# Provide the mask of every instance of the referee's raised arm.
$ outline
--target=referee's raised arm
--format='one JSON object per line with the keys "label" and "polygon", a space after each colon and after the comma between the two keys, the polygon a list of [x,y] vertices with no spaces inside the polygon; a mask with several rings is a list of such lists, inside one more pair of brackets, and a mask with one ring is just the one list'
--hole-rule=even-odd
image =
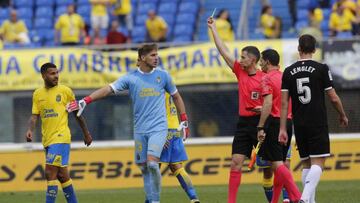
{"label": "referee's raised arm", "polygon": [[207,21],[208,26],[211,31],[212,35],[214,39],[215,44],[218,50],[226,62],[229,68],[233,69],[235,61],[235,57],[231,54],[225,44],[220,38],[216,29],[215,20],[214,21],[213,17],[209,17]]}

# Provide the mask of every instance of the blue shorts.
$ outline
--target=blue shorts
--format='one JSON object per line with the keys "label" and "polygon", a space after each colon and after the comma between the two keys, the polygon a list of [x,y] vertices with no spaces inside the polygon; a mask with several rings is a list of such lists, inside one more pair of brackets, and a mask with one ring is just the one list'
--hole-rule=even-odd
{"label": "blue shorts", "polygon": [[46,158],[46,164],[60,167],[66,167],[68,166],[70,150],[70,144],[63,143],[60,143],[56,144],[52,144],[48,146],[45,148]]}
{"label": "blue shorts", "polygon": [[147,155],[151,155],[160,158],[163,148],[167,138],[167,130],[162,130],[164,131],[160,131],[148,133],[139,133],[134,135],[135,145],[135,162],[138,164],[142,163],[146,163],[147,159]]}
{"label": "blue shorts", "polygon": [[[256,160],[256,165],[260,168],[267,168],[271,166],[271,162],[269,161],[263,160],[261,157],[257,155]],[[287,153],[286,159],[289,160],[291,159],[291,149],[292,147],[290,146]]]}
{"label": "blue shorts", "polygon": [[160,162],[165,163],[180,163],[185,161],[188,160],[188,159],[182,139],[182,135],[181,132],[180,132],[175,129],[169,129],[168,132],[167,140],[170,142],[168,148],[164,149],[163,150],[160,158]]}

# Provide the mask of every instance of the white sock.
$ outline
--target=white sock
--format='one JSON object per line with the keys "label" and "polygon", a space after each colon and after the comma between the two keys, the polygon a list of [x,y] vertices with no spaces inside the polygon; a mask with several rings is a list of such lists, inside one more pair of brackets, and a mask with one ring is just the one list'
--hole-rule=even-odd
{"label": "white sock", "polygon": [[[301,198],[303,201],[308,202],[312,202],[314,201],[316,188],[319,182],[322,172],[322,170],[320,166],[316,165],[312,165],[306,176],[305,181],[303,184],[304,186],[303,192]],[[312,199],[313,197],[314,199]]]}
{"label": "white sock", "polygon": [[311,170],[308,168],[304,168],[302,171],[302,179],[301,177],[302,182],[302,186],[305,187],[305,181],[309,171]]}

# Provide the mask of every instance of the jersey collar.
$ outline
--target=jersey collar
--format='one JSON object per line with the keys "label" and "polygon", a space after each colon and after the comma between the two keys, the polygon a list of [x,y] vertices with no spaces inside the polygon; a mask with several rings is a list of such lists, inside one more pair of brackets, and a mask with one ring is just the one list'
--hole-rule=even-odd
{"label": "jersey collar", "polygon": [[140,70],[142,69],[138,68],[138,71],[142,74],[147,75],[148,74],[152,74],[155,70],[157,68],[155,68],[151,71],[147,73]]}

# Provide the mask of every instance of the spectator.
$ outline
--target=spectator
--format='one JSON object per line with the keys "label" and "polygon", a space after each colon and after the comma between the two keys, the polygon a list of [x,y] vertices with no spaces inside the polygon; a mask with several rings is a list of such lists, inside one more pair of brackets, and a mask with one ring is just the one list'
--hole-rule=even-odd
{"label": "spectator", "polygon": [[93,31],[92,35],[90,39],[90,44],[93,45],[102,45],[106,44],[105,38],[101,35],[101,31],[100,28],[94,28]]}
{"label": "spectator", "polygon": [[112,0],[112,2],[114,5],[114,9],[112,13],[115,16],[117,16],[118,20],[121,25],[126,25],[127,30],[128,32],[129,37],[133,28],[133,19],[131,13],[132,9],[131,0]]}
{"label": "spectator", "polygon": [[89,0],[92,6],[91,15],[91,26],[93,29],[97,28],[106,29],[108,28],[109,20],[108,14],[107,11],[107,6],[109,2],[109,0]]}
{"label": "spectator", "polygon": [[23,44],[27,44],[31,42],[28,35],[28,31],[26,27],[25,23],[17,18],[17,14],[15,10],[11,10],[10,13],[10,19],[4,21],[0,29],[0,35],[5,43]]}
{"label": "spectator", "polygon": [[297,15],[296,2],[297,4],[296,0],[288,0],[288,4],[289,12],[291,16],[292,22],[292,27],[290,29],[291,32],[295,31],[295,27],[297,20]]}
{"label": "spectator", "polygon": [[121,44],[125,43],[130,42],[130,39],[121,32],[119,32],[119,22],[117,20],[113,20],[111,24],[111,27],[106,40],[108,45],[109,44]]}
{"label": "spectator", "polygon": [[346,9],[346,7],[342,5],[338,7],[337,7],[336,11],[334,11],[331,13],[329,22],[330,36],[336,36],[338,32],[350,32],[352,29],[352,24],[355,20],[355,17],[350,10]]}
{"label": "spectator", "polygon": [[316,27],[320,28],[320,25],[323,20],[323,14],[321,8],[317,8],[319,7],[315,8],[309,9],[309,14],[308,12],[309,18],[309,22],[310,26]]}
{"label": "spectator", "polygon": [[85,38],[85,29],[84,31],[85,26],[84,22],[81,16],[75,13],[75,8],[72,4],[67,7],[67,13],[61,15],[58,19],[55,25],[56,32],[55,35],[55,41],[56,45],[59,42],[58,37],[60,31],[61,35],[60,43],[65,46],[78,45],[80,44],[81,37],[84,36]]}
{"label": "spectator", "polygon": [[155,11],[151,10],[148,13],[148,19],[146,20],[147,36],[147,41],[150,42],[165,42],[166,40],[167,29],[167,25],[163,18],[159,16],[156,15]]}
{"label": "spectator", "polygon": [[354,14],[355,14],[357,6],[355,2],[352,0],[338,0],[335,4],[334,2],[332,9],[334,12],[338,10],[339,7],[344,7],[344,9],[349,11],[353,13]]}
{"label": "spectator", "polygon": [[[222,9],[216,17],[216,21],[215,22],[219,36],[223,41],[234,41],[234,30],[230,17],[228,10]],[[210,30],[210,28],[208,33],[209,35],[209,40],[210,38],[212,42],[213,40],[213,38]]]}
{"label": "spectator", "polygon": [[277,17],[275,17],[272,13],[272,7],[269,5],[265,5],[267,6],[263,6],[261,13],[261,18],[260,23],[261,21],[261,26],[263,29],[263,33],[265,37],[265,38],[269,39],[274,38],[280,38],[281,36],[281,20]]}

